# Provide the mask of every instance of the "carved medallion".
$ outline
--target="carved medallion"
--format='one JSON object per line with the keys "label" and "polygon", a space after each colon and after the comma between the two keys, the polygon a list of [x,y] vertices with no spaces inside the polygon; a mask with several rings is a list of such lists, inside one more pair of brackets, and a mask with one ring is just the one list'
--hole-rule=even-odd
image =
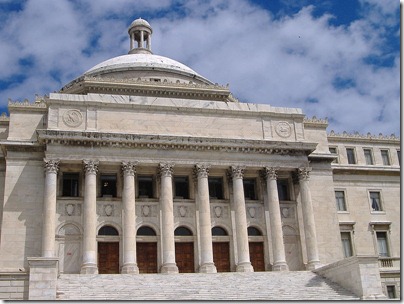
{"label": "carved medallion", "polygon": [[289,123],[284,121],[281,121],[280,123],[279,121],[275,127],[275,130],[278,135],[285,138],[290,136],[291,134],[291,127]]}
{"label": "carved medallion", "polygon": [[72,204],[68,204],[65,206],[66,212],[66,213],[68,216],[72,216],[74,214],[75,206]]}
{"label": "carved medallion", "polygon": [[142,209],[142,213],[144,217],[148,217],[150,214],[150,207],[146,205],[144,205]]}
{"label": "carved medallion", "polygon": [[83,117],[81,112],[78,110],[67,110],[63,115],[63,120],[66,125],[72,127],[77,127],[81,125],[83,121]]}
{"label": "carved medallion", "polygon": [[104,211],[106,215],[107,216],[111,216],[113,212],[113,206],[108,204],[109,205],[105,205],[104,210]]}
{"label": "carved medallion", "polygon": [[185,217],[187,212],[186,207],[182,206],[180,206],[179,209],[179,213],[181,217]]}
{"label": "carved medallion", "polygon": [[248,212],[251,218],[254,218],[256,214],[256,209],[254,207],[250,207],[249,209],[248,207]]}
{"label": "carved medallion", "polygon": [[218,206],[217,205],[214,209],[215,216],[218,218],[220,218],[222,215],[222,207]]}

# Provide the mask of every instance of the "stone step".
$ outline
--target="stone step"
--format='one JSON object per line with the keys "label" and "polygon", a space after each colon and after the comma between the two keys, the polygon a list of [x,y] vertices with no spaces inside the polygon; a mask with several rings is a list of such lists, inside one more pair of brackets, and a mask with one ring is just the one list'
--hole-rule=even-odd
{"label": "stone step", "polygon": [[282,272],[228,273],[206,274],[202,273],[184,274],[144,274],[132,275],[126,274],[102,275],[62,274],[57,283],[57,299],[64,300],[359,300],[357,296],[338,285],[309,271],[301,271],[297,272]]}

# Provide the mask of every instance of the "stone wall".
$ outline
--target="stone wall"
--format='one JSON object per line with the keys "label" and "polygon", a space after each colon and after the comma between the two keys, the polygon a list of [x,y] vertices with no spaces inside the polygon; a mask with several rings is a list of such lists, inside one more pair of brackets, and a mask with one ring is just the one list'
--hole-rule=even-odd
{"label": "stone wall", "polygon": [[28,289],[29,285],[28,278],[28,274],[24,273],[0,273],[0,300],[28,300]]}

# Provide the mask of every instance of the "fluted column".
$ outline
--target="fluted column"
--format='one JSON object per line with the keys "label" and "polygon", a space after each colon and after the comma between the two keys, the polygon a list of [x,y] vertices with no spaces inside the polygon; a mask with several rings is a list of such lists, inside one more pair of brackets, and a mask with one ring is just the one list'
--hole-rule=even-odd
{"label": "fluted column", "polygon": [[213,261],[213,253],[210,210],[209,191],[208,182],[209,166],[205,165],[197,164],[194,169],[194,171],[197,181],[197,192],[198,194],[197,199],[199,210],[199,218],[200,240],[200,246],[201,264],[198,272],[209,273],[216,273],[217,271]]}
{"label": "fluted column", "polygon": [[59,167],[59,160],[50,160],[44,159],[45,165],[45,182],[44,195],[43,214],[42,245],[42,257],[56,257],[55,248],[55,233],[56,211],[56,202],[57,180],[57,175]]}
{"label": "fluted column", "polygon": [[136,168],[135,170],[136,163],[130,162],[122,162],[122,168],[124,181],[123,188],[122,198],[123,208],[123,265],[121,273],[139,273],[136,257],[136,224],[135,201],[135,180]]}
{"label": "fluted column", "polygon": [[161,186],[160,197],[160,202],[162,213],[162,247],[163,253],[162,260],[161,273],[178,273],[178,268],[175,261],[175,251],[174,228],[173,199],[172,180],[173,164],[164,163],[160,163],[159,166],[160,182]]}
{"label": "fluted column", "polygon": [[268,206],[270,218],[270,223],[273,252],[273,258],[274,260],[272,270],[275,271],[283,271],[288,270],[288,266],[286,262],[284,244],[283,239],[283,235],[281,218],[279,200],[277,185],[277,173],[275,168],[266,167],[264,173],[266,181],[268,198]]}
{"label": "fluted column", "polygon": [[310,168],[298,168],[298,174],[300,190],[304,226],[306,243],[308,263],[306,267],[310,270],[314,269],[318,267],[320,263],[318,252],[316,230],[312,204],[311,195],[308,182],[309,182],[309,176]]}
{"label": "fluted column", "polygon": [[97,259],[97,246],[96,233],[97,235],[96,227],[97,223],[96,208],[96,177],[98,170],[98,161],[88,160],[84,160],[83,163],[84,164],[85,180],[83,216],[83,260],[81,268],[81,274],[98,274]]}
{"label": "fluted column", "polygon": [[235,211],[236,223],[237,245],[238,257],[238,261],[236,271],[241,272],[253,272],[253,268],[250,261],[249,247],[247,226],[247,222],[245,200],[243,184],[244,167],[236,166],[232,166],[230,172],[232,180],[233,188],[233,198]]}

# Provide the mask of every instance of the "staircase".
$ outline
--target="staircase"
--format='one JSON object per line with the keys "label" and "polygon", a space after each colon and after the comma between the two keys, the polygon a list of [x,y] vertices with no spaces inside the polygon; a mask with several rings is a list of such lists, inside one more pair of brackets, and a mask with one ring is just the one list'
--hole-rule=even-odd
{"label": "staircase", "polygon": [[131,275],[125,274],[103,275],[62,274],[57,283],[57,299],[62,300],[359,300],[357,296],[336,284],[311,272],[305,271],[297,272],[282,272],[228,273],[206,274],[201,273],[185,274],[145,274]]}

